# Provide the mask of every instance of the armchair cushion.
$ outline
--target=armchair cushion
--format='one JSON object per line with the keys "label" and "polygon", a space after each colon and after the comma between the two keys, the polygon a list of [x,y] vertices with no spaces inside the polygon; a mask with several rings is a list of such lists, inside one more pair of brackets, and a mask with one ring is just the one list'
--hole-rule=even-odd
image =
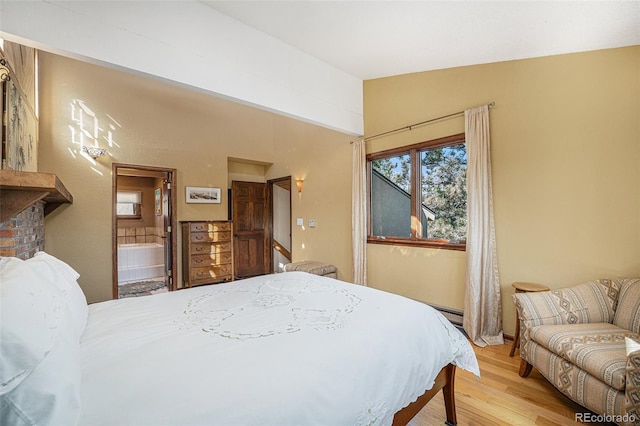
{"label": "armchair cushion", "polygon": [[619,391],[625,391],[626,362],[625,337],[638,338],[639,336],[609,323],[596,323],[592,324],[582,324],[543,326],[533,327],[530,332],[531,339],[551,352],[560,356],[574,365]]}
{"label": "armchair cushion", "polygon": [[640,279],[626,279],[620,291],[620,295],[613,322],[617,326],[627,329],[635,333],[640,333]]}

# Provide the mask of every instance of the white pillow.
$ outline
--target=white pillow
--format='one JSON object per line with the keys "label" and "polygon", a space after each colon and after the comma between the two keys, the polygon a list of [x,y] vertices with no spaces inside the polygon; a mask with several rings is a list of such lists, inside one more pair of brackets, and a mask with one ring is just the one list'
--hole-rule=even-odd
{"label": "white pillow", "polygon": [[61,274],[67,277],[70,281],[75,282],[81,275],[76,271],[69,265],[61,260],[43,251],[35,252],[35,255],[31,258],[26,261],[32,263],[37,261],[41,261],[49,264],[57,270]]}
{"label": "white pillow", "polygon": [[78,340],[86,327],[88,316],[88,307],[86,298],[77,281],[80,275],[69,265],[44,251],[35,253],[34,257],[25,261],[33,268],[53,281],[63,295],[71,313],[76,328]]}
{"label": "white pillow", "polygon": [[25,261],[15,258],[2,258],[0,264],[0,395],[7,393],[20,384],[53,347],[61,319],[65,312],[65,303],[61,294],[50,281],[28,266]]}
{"label": "white pillow", "polygon": [[49,425],[76,424],[80,414],[80,383],[79,344],[73,319],[63,296],[54,283],[29,263],[16,258],[0,258],[0,373],[0,424],[23,425]]}
{"label": "white pillow", "polygon": [[625,341],[626,355],[628,356],[633,352],[640,350],[640,342],[625,336]]}
{"label": "white pillow", "polygon": [[73,330],[74,326],[70,315],[65,307],[67,314],[62,317],[57,336],[51,349],[44,358],[20,384],[10,392],[0,396],[0,425],[76,425],[80,414],[80,396],[81,374],[79,355],[80,349]]}

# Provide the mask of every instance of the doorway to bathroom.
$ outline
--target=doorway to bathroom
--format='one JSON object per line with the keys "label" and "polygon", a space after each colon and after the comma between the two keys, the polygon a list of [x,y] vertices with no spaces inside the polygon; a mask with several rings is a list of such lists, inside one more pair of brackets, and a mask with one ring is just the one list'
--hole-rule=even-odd
{"label": "doorway to bathroom", "polygon": [[176,252],[176,202],[173,192],[176,170],[162,167],[114,163],[112,167],[112,253],[113,298],[133,297],[162,293],[175,290]]}

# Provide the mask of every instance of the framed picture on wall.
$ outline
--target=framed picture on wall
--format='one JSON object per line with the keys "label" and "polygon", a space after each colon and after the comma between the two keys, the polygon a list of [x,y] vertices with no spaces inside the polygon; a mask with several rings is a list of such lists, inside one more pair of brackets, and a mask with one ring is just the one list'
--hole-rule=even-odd
{"label": "framed picture on wall", "polygon": [[162,215],[162,191],[160,188],[156,188],[158,189],[155,189],[155,214],[158,216]]}
{"label": "framed picture on wall", "polygon": [[186,187],[186,203],[221,203],[221,192],[220,188],[196,187]]}

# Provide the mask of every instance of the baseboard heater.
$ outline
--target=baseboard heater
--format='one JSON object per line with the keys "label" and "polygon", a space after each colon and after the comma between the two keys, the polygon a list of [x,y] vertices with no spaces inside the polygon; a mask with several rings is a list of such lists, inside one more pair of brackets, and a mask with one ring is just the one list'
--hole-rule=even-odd
{"label": "baseboard heater", "polygon": [[432,304],[428,304],[432,307],[437,310],[441,313],[457,328],[466,336],[466,334],[463,329],[463,311],[458,310],[451,308],[436,305]]}

